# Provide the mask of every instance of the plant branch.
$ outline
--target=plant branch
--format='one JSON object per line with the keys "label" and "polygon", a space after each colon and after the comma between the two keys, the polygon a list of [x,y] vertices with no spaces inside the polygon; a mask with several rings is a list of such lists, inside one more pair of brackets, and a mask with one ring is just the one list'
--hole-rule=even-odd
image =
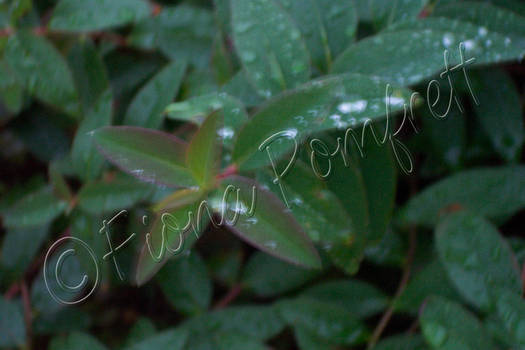
{"label": "plant branch", "polygon": [[26,328],[26,333],[28,348],[31,349],[32,347],[32,316],[31,303],[27,286],[26,282],[22,281],[21,285],[21,289],[22,299],[24,311],[24,317]]}
{"label": "plant branch", "polygon": [[242,286],[239,284],[234,284],[225,296],[217,302],[213,308],[215,310],[223,308],[227,306],[232,302],[238,297],[242,290]]}

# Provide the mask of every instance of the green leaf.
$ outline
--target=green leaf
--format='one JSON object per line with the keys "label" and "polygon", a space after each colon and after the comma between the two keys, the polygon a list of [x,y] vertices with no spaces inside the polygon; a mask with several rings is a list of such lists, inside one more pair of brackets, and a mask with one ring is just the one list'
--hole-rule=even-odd
{"label": "green leaf", "polygon": [[470,303],[483,310],[490,310],[493,306],[492,294],[496,288],[505,288],[521,295],[522,288],[520,274],[515,263],[512,251],[496,229],[490,223],[479,217],[465,213],[457,213],[451,215],[443,220],[436,229],[436,245],[440,259],[447,271],[449,278],[463,297]]}
{"label": "green leaf", "polygon": [[222,87],[221,91],[226,93],[239,99],[245,105],[249,107],[252,106],[256,106],[262,103],[263,99],[257,92],[251,84],[248,79],[247,73],[242,68],[226,83]]}
{"label": "green leaf", "polygon": [[201,213],[199,208],[202,202],[203,194],[201,191],[194,189],[185,189],[176,192],[157,205],[154,209],[156,213],[148,233],[151,234],[150,244],[145,243],[140,253],[136,270],[136,281],[138,285],[145,284],[172,256],[179,257],[184,253],[188,251],[198,238],[202,231],[206,228],[209,219],[207,216],[201,217],[207,213]]}
{"label": "green leaf", "polygon": [[301,297],[297,299],[282,301],[277,304],[281,314],[288,324],[303,327],[321,338],[340,345],[355,345],[363,342],[366,336],[366,327],[351,313],[339,306],[309,298]]}
{"label": "green leaf", "polygon": [[26,32],[17,32],[17,34],[10,36],[5,49],[5,59],[20,82],[28,92],[44,102],[69,114],[76,116],[79,112],[78,97],[73,80],[71,72],[68,67],[65,60],[51,43],[41,36],[36,36]]}
{"label": "green leaf", "polygon": [[332,60],[344,49],[351,44],[356,33],[357,25],[357,12],[352,2],[343,2],[331,0],[309,0],[305,1],[289,0],[279,0],[279,1],[296,22],[304,38],[314,63],[318,67],[323,71],[329,70]]}
{"label": "green leaf", "polygon": [[406,312],[412,314],[416,314],[429,296],[438,296],[454,300],[460,300],[458,293],[448,276],[447,272],[440,262],[436,260],[424,266],[420,271],[416,272],[399,298],[395,302],[394,307],[396,311]]}
{"label": "green leaf", "polygon": [[483,26],[490,31],[496,32],[506,36],[514,36],[517,38],[525,36],[525,18],[511,11],[493,5],[489,3],[482,3],[474,1],[463,1],[451,3],[445,6],[437,6],[432,15],[437,16],[450,18],[472,23],[476,25]]}
{"label": "green leaf", "polygon": [[165,110],[169,119],[191,122],[196,124],[201,125],[206,117],[215,111],[221,111],[224,119],[224,127],[220,129],[220,135],[225,146],[230,147],[233,143],[234,137],[244,123],[248,120],[248,116],[244,106],[238,99],[225,93],[212,93],[191,98],[187,100],[170,104]]}
{"label": "green leaf", "polygon": [[255,252],[247,262],[243,270],[242,285],[258,296],[265,297],[270,297],[285,293],[296,289],[315,278],[319,275],[319,271],[313,270],[308,270],[295,266],[274,258],[261,252]]}
{"label": "green leaf", "polygon": [[111,124],[112,114],[112,95],[110,90],[106,90],[100,97],[97,103],[93,105],[89,112],[85,115],[78,128],[74,139],[71,151],[71,161],[77,175],[85,180],[92,180],[97,178],[103,169],[104,159],[100,153],[96,150],[91,133],[97,129]]}
{"label": "green leaf", "polygon": [[97,104],[109,88],[109,81],[107,75],[106,68],[102,59],[92,41],[86,40],[77,43],[73,46],[68,55],[68,63],[72,73],[76,87],[78,91],[84,119],[87,119],[87,115]]}
{"label": "green leaf", "polygon": [[192,252],[189,256],[169,262],[157,275],[157,279],[164,294],[172,306],[177,310],[189,315],[201,313],[207,310],[210,304],[212,295],[212,284],[205,264],[203,260],[196,252]]}
{"label": "green leaf", "polygon": [[194,177],[199,185],[204,188],[212,186],[219,171],[220,163],[221,146],[218,133],[219,127],[222,121],[222,113],[215,112],[208,116],[202,125],[193,137],[188,147],[186,158],[187,167],[192,171]]}
{"label": "green leaf", "polygon": [[475,109],[477,115],[486,133],[489,137],[495,149],[508,161],[515,161],[519,159],[524,139],[523,111],[520,100],[520,96],[511,78],[502,70],[486,70],[479,72],[480,86],[476,93],[480,103]]}
{"label": "green leaf", "polygon": [[420,335],[403,335],[397,335],[386,338],[375,345],[374,349],[377,350],[423,350],[427,348],[423,339]]}
{"label": "green leaf", "polygon": [[175,187],[187,187],[196,185],[190,172],[185,166],[185,159],[186,145],[174,136],[156,131],[134,127],[120,126],[122,127],[105,127],[94,132],[94,139],[102,154],[110,161],[118,167],[143,181]]}
{"label": "green leaf", "polygon": [[51,335],[56,334],[56,330],[59,329],[63,332],[84,331],[88,329],[92,321],[90,316],[88,313],[77,308],[65,308],[58,311],[50,313],[41,313],[36,316],[33,327],[35,334],[42,335]]}
{"label": "green leaf", "polygon": [[88,334],[75,332],[66,336],[56,337],[51,340],[51,344],[49,346],[49,350],[57,350],[80,349],[103,350],[108,349],[95,338]]}
{"label": "green leaf", "polygon": [[[226,219],[232,218],[236,215],[237,219],[234,225],[227,222],[229,228],[242,239],[263,251],[286,261],[310,268],[321,268],[321,263],[318,255],[313,245],[297,222],[284,206],[281,201],[270,192],[259,187],[256,182],[237,176],[225,178],[221,186],[220,197],[216,197],[211,200],[212,208]],[[224,203],[222,200],[229,185],[233,186]],[[237,202],[237,192],[239,196]]]}
{"label": "green leaf", "polygon": [[477,350],[494,349],[491,339],[478,320],[469,312],[464,309],[458,304],[442,298],[433,297],[428,300],[420,316],[421,328],[426,341],[434,350],[450,350],[454,349]]}
{"label": "green leaf", "polygon": [[216,350],[267,350],[268,348],[264,345],[258,341],[254,340],[249,336],[244,335],[240,335],[233,333],[216,333],[215,338]]}
{"label": "green leaf", "polygon": [[20,303],[7,300],[3,297],[0,297],[0,333],[3,335],[0,338],[0,347],[4,348],[19,347],[23,346],[26,341],[26,329],[22,311],[22,307]]}
{"label": "green leaf", "polygon": [[186,61],[177,61],[169,64],[161,70],[146,83],[136,95],[130,105],[126,113],[124,120],[124,124],[149,128],[156,129],[160,127],[163,119],[162,113],[164,109],[174,98],[178,91],[187,67]]}
{"label": "green leaf", "polygon": [[491,218],[508,217],[525,206],[525,167],[510,167],[488,168],[473,169],[458,173],[429,186],[414,197],[405,205],[400,214],[401,220],[405,223],[417,224],[431,227],[436,223],[443,210],[452,205],[458,205],[474,213]]}
{"label": "green leaf", "polygon": [[336,349],[336,345],[332,344],[327,340],[322,338],[313,332],[301,326],[294,326],[294,335],[296,339],[298,346],[300,350],[332,350]]}
{"label": "green leaf", "polygon": [[251,1],[231,0],[233,35],[236,51],[252,83],[260,95],[264,97],[269,97],[287,89],[296,87],[310,79],[310,67],[309,56],[301,37],[301,33],[287,14],[274,0],[255,0]]}
{"label": "green leaf", "polygon": [[209,66],[210,53],[210,49],[216,30],[214,26],[212,13],[207,9],[183,4],[175,7],[165,7],[159,15],[155,17],[144,19],[135,25],[128,39],[131,45],[147,49],[158,48],[167,56],[175,60],[184,60],[194,64],[198,67],[203,68]]}
{"label": "green leaf", "polygon": [[121,26],[131,22],[137,21],[149,15],[150,11],[148,4],[146,2],[139,0],[60,0],[53,13],[49,27],[53,30],[70,31],[74,32],[93,31],[114,27]]}
{"label": "green leaf", "polygon": [[170,329],[162,332],[149,337],[131,346],[124,348],[127,350],[146,350],[159,349],[182,350],[185,344],[188,337],[187,331],[180,329]]}
{"label": "green leaf", "polygon": [[374,315],[380,312],[387,307],[388,299],[384,294],[373,286],[364,282],[354,279],[340,279],[321,283],[313,286],[305,290],[301,295],[310,298],[335,305],[360,318],[366,318]]}
{"label": "green leaf", "polygon": [[108,182],[96,182],[86,183],[80,190],[78,194],[78,206],[85,211],[91,214],[97,214],[110,213],[122,209],[128,209],[138,202],[147,200],[152,194],[153,188],[149,185],[135,181],[117,181]]}
{"label": "green leaf", "polygon": [[3,78],[0,82],[0,99],[2,103],[11,113],[15,114],[19,113],[23,106],[23,99],[24,97],[23,92],[23,88],[16,78],[15,74],[10,69],[4,60],[0,60],[0,73]]}
{"label": "green leaf", "polygon": [[369,11],[371,15],[371,19],[378,28],[388,26],[395,22],[417,18],[429,1],[430,0],[406,0],[402,1],[378,0],[366,0],[368,3]]}
{"label": "green leaf", "polygon": [[496,306],[497,314],[507,332],[511,335],[512,341],[516,349],[525,347],[525,303],[519,294],[505,290],[498,290],[496,298]]}
{"label": "green leaf", "polygon": [[401,110],[404,104],[410,100],[409,91],[404,89],[391,88],[387,91],[393,95],[388,100],[386,97],[387,84],[381,82],[376,79],[355,74],[347,74],[339,76],[334,76],[310,82],[293,91],[282,94],[265,104],[246,124],[238,135],[234,149],[233,160],[244,169],[252,169],[269,164],[267,152],[259,151],[260,145],[271,136],[277,137],[286,142],[273,142],[270,147],[274,160],[293,148],[293,138],[300,142],[307,136],[315,132],[333,129],[357,128],[368,120],[376,119],[385,115],[387,110],[387,100],[392,113]]}
{"label": "green leaf", "polygon": [[141,341],[146,338],[148,338],[156,334],[157,332],[155,325],[151,319],[145,317],[141,317],[134,323],[129,332],[127,336],[125,344],[128,346],[130,346]]}
{"label": "green leaf", "polygon": [[464,45],[464,61],[474,57],[473,65],[488,64],[519,60],[525,52],[522,40],[513,40],[486,28],[466,22],[462,22],[443,18],[428,18],[430,19],[402,22],[392,26],[386,31],[365,39],[350,47],[340,55],[334,63],[333,73],[352,72],[375,76],[389,83],[404,85],[413,85],[426,80],[443,70],[444,64],[444,50],[448,50],[450,54],[448,58],[449,68],[461,63],[459,45],[462,41]]}
{"label": "green leaf", "polygon": [[16,228],[25,229],[35,227],[44,226],[52,221],[63,212],[67,205],[67,203],[58,199],[53,195],[51,187],[47,186],[24,197],[15,203],[7,212],[4,216],[4,225],[10,228]]}

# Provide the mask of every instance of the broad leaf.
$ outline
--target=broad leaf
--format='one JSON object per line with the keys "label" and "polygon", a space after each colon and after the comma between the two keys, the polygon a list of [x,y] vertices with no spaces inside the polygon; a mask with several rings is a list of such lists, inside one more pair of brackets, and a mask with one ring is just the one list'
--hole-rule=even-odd
{"label": "broad leaf", "polygon": [[428,300],[420,316],[420,321],[423,334],[427,343],[435,350],[450,350],[454,349],[477,350],[489,350],[494,349],[491,339],[478,320],[469,312],[464,309],[460,305],[442,298],[434,297]]}
{"label": "broad leaf", "polygon": [[219,127],[222,123],[222,114],[218,112],[214,112],[208,117],[193,137],[188,147],[186,158],[187,167],[192,171],[194,177],[199,185],[204,188],[212,186],[218,173],[220,166],[221,145],[218,133]]}
{"label": "broad leaf", "polygon": [[49,346],[49,350],[56,350],[79,349],[104,350],[108,349],[95,338],[87,334],[83,333],[75,332],[63,337],[57,337],[52,340]]}
{"label": "broad leaf", "polygon": [[430,19],[402,22],[391,27],[386,31],[365,39],[350,47],[340,55],[334,63],[333,73],[353,72],[376,76],[389,83],[404,85],[414,85],[430,78],[444,69],[444,51],[448,50],[449,54],[448,61],[450,68],[460,63],[460,52],[459,45],[463,42],[464,52],[464,61],[474,58],[473,65],[498,63],[520,59],[525,52],[524,42],[520,39],[513,40],[502,35],[471,23],[452,20],[444,18],[428,18]]}
{"label": "broad leaf", "polygon": [[105,127],[94,132],[94,139],[102,154],[117,167],[144,181],[175,187],[187,187],[195,185],[191,172],[185,167],[185,158],[186,144],[169,134],[142,128],[120,126],[122,127]]}
{"label": "broad leaf", "polygon": [[402,334],[389,337],[377,343],[374,348],[376,350],[422,350],[427,349],[423,338],[419,335],[412,335],[410,334],[406,335]]}
{"label": "broad leaf", "polygon": [[7,300],[2,296],[0,299],[0,333],[3,335],[0,338],[0,347],[4,348],[22,347],[26,341],[26,330],[21,303]]}
{"label": "broad leaf", "polygon": [[20,82],[28,92],[44,102],[71,115],[77,115],[79,111],[78,98],[71,72],[68,67],[65,60],[51,43],[46,38],[21,31],[9,38],[4,54],[5,59]]}
{"label": "broad leaf", "polygon": [[357,12],[352,2],[342,2],[335,0],[309,0],[305,1],[291,0],[278,0],[296,22],[304,38],[312,58],[313,63],[323,71],[329,70],[333,59],[348,46],[352,43],[357,30]]}
{"label": "broad leaf", "polygon": [[146,338],[139,342],[131,346],[125,348],[125,350],[144,350],[159,349],[182,350],[185,344],[188,337],[188,333],[184,330],[180,329],[170,329]]}
{"label": "broad leaf", "polygon": [[[254,181],[236,176],[225,178],[221,186],[221,190],[211,201],[212,206],[227,223],[230,229],[241,238],[259,249],[286,261],[310,268],[321,268],[321,263],[318,255],[313,245],[297,222],[277,197],[268,191],[258,186]],[[237,215],[237,221],[231,220]],[[230,191],[226,191],[231,184]]]}
{"label": "broad leaf", "polygon": [[[409,90],[394,88],[387,88],[387,84],[371,78],[355,74],[348,74],[324,78],[308,83],[291,92],[285,93],[268,102],[255,114],[240,132],[236,141],[233,156],[233,160],[245,169],[252,169],[270,164],[268,156],[264,149],[259,150],[260,145],[269,145],[273,159],[277,158],[293,148],[294,140],[300,142],[307,136],[315,132],[332,129],[357,128],[366,122],[383,116],[388,113],[393,113],[402,109],[404,104],[410,101]],[[270,145],[264,143],[269,137],[275,137]],[[392,95],[387,99],[387,93]]]}
{"label": "broad leaf", "polygon": [[212,284],[205,264],[202,258],[196,253],[192,252],[189,256],[169,262],[157,275],[157,279],[165,296],[173,307],[177,310],[187,314],[196,314],[204,312],[208,308],[211,301],[212,293]]}
{"label": "broad leaf", "polygon": [[139,0],[60,0],[53,12],[50,24],[50,28],[54,30],[70,31],[75,32],[92,31],[119,26],[138,20],[147,16],[150,12],[149,6],[146,2]]}
{"label": "broad leaf", "polygon": [[448,276],[462,296],[472,304],[483,310],[489,310],[493,307],[492,294],[497,288],[504,287],[520,295],[522,289],[520,275],[516,265],[510,248],[497,231],[490,223],[479,217],[464,213],[456,213],[444,219],[436,229],[436,245],[440,259],[447,271]]}
{"label": "broad leaf", "polygon": [[130,105],[124,119],[124,124],[149,128],[156,129],[160,127],[163,119],[162,113],[165,107],[173,100],[177,93],[185,73],[187,65],[185,61],[177,61],[167,65],[146,83],[136,95]]}
{"label": "broad leaf", "polygon": [[525,130],[523,122],[523,111],[520,100],[519,94],[514,83],[508,75],[503,70],[487,70],[479,73],[479,79],[480,86],[477,92],[480,104],[475,107],[476,113],[486,133],[489,137],[495,149],[508,161],[515,161],[519,158],[523,144]]}
{"label": "broad leaf", "polygon": [[309,79],[310,71],[309,56],[299,30],[285,11],[273,0],[255,0],[251,1],[237,0],[231,0],[233,36],[237,53],[251,81],[260,95],[265,97],[269,97],[287,89],[296,87]]}
{"label": "broad leaf", "polygon": [[501,167],[499,168],[486,168],[469,170],[453,175],[430,186],[419,193],[407,203],[400,214],[402,222],[431,226],[435,224],[440,216],[449,206],[458,205],[474,213],[491,218],[508,217],[525,206],[525,167]]}
{"label": "broad leaf", "polygon": [[496,311],[498,316],[507,332],[511,335],[512,340],[510,342],[515,345],[516,349],[525,347],[525,301],[518,294],[504,290],[500,290],[497,292],[496,301]]}

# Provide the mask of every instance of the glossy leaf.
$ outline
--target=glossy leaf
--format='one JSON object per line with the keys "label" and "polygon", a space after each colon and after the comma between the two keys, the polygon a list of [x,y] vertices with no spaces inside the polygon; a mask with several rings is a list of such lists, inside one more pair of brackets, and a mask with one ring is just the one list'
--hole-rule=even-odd
{"label": "glossy leaf", "polygon": [[184,76],[187,65],[185,61],[178,61],[169,64],[165,67],[149,80],[135,96],[128,109],[123,124],[155,129],[160,128],[163,118],[162,113],[165,107],[173,100],[177,93]]}
{"label": "glossy leaf", "polygon": [[414,85],[432,77],[439,72],[443,71],[444,63],[444,49],[449,51],[448,63],[450,68],[460,63],[459,44],[463,43],[465,61],[471,58],[475,58],[474,65],[495,63],[519,60],[525,52],[524,46],[521,40],[513,40],[502,35],[471,23],[452,20],[444,18],[431,18],[429,19],[404,22],[394,25],[386,31],[365,39],[350,47],[340,55],[334,63],[333,73],[353,72],[376,76],[389,83],[404,85]]}
{"label": "glossy leaf", "polygon": [[380,312],[387,307],[388,299],[384,294],[373,286],[362,281],[350,279],[341,279],[317,284],[305,290],[301,295],[310,298],[335,305],[360,318],[364,318],[369,317]]}
{"label": "glossy leaf", "polygon": [[357,29],[357,12],[352,2],[341,2],[330,0],[310,0],[306,1],[286,0],[279,0],[282,5],[295,21],[303,36],[312,58],[313,63],[323,71],[328,70],[334,58],[348,46],[352,43]]}
{"label": "glossy leaf", "polygon": [[190,172],[185,166],[185,155],[186,145],[178,139],[168,134],[142,128],[121,126],[123,127],[105,127],[94,132],[94,139],[102,154],[109,160],[118,167],[143,181],[175,187],[184,187],[196,185]]}
{"label": "glossy leaf", "polygon": [[222,123],[222,113],[215,112],[208,117],[193,137],[188,147],[186,158],[187,167],[192,171],[194,177],[199,185],[206,188],[212,185],[219,170],[220,166],[220,158],[221,146],[219,136],[219,128]]}
{"label": "glossy leaf", "polygon": [[429,0],[415,0],[395,1],[395,2],[387,0],[365,0],[368,4],[368,9],[370,13],[371,19],[378,28],[386,27],[395,22],[413,19],[417,18],[424,8],[429,2]]}
{"label": "glossy leaf", "polygon": [[77,115],[79,111],[78,96],[73,80],[71,72],[68,67],[65,60],[51,43],[41,36],[37,36],[21,31],[9,38],[4,55],[5,59],[18,79],[28,92],[44,102],[71,115]]}
{"label": "glossy leaf", "polygon": [[436,223],[440,215],[451,205],[457,205],[474,213],[491,218],[495,218],[511,215],[525,206],[525,167],[501,167],[499,168],[491,168],[473,169],[458,173],[429,186],[410,200],[399,215],[403,222],[431,226]]}
{"label": "glossy leaf", "polygon": [[367,332],[365,326],[346,310],[334,305],[308,298],[303,297],[292,300],[281,302],[277,305],[282,316],[289,324],[303,327],[324,339],[329,340],[335,344],[348,345],[357,344],[363,341]]}
{"label": "glossy leaf", "polygon": [[467,350],[477,350],[494,349],[491,339],[478,320],[472,314],[461,307],[460,305],[442,298],[433,297],[428,300],[420,316],[421,328],[426,341],[433,349],[440,350],[458,349],[459,348]]}
{"label": "glossy leaf", "polygon": [[149,15],[150,10],[148,4],[140,0],[85,0],[60,0],[53,12],[50,24],[50,28],[54,30],[70,31],[75,32],[92,31],[119,26],[136,21]]}
{"label": "glossy leaf", "polygon": [[[211,199],[212,207],[226,219],[234,218],[237,213],[237,220],[233,225],[229,224],[229,228],[242,239],[263,251],[286,261],[310,268],[320,268],[321,264],[319,257],[313,245],[291,214],[287,212],[281,201],[270,192],[259,187],[254,181],[236,176],[226,178],[221,186],[220,195]],[[229,194],[223,204],[224,193]],[[233,191],[226,191],[231,184]],[[240,196],[237,202],[237,192]]]}
{"label": "glossy leaf", "polygon": [[477,93],[480,104],[475,107],[476,113],[486,133],[489,137],[495,149],[508,161],[513,161],[518,159],[523,145],[525,129],[522,116],[523,112],[518,92],[511,78],[504,72],[500,70],[493,70],[489,71],[483,71],[479,73],[480,87]]}
{"label": "glossy leaf", "polygon": [[98,101],[89,111],[84,117],[78,128],[72,145],[71,156],[72,165],[79,177],[86,180],[92,180],[98,177],[103,168],[104,162],[104,158],[98,151],[95,146],[91,132],[97,129],[111,124],[112,114],[112,105],[113,101],[111,92],[107,89],[100,97]]}
{"label": "glossy leaf", "polygon": [[256,252],[250,258],[246,264],[243,271],[242,284],[244,286],[258,296],[265,297],[271,297],[294,290],[311,280],[319,275],[319,271],[304,269],[279,260],[261,252]]}
{"label": "glossy leaf", "polygon": [[197,314],[206,310],[209,306],[212,295],[212,284],[205,264],[202,258],[196,253],[191,253],[189,256],[169,262],[157,275],[157,279],[165,296],[173,307],[177,310],[187,314]]}
{"label": "glossy leaf", "polygon": [[54,196],[50,187],[45,187],[22,198],[14,204],[4,216],[4,223],[7,227],[14,228],[29,228],[38,226],[42,226],[49,223],[62,213],[68,204],[60,200]]}
{"label": "glossy leaf", "polygon": [[309,56],[299,30],[285,11],[273,0],[257,0],[251,1],[231,0],[231,18],[233,30],[233,37],[236,51],[253,85],[261,96],[269,97],[289,88],[293,88],[307,81],[310,75]]}
{"label": "glossy leaf", "polygon": [[444,219],[436,229],[436,245],[440,259],[447,271],[449,278],[463,297],[470,303],[483,310],[489,310],[494,305],[491,296],[496,288],[505,287],[520,295],[522,290],[520,275],[516,265],[510,248],[497,231],[490,223],[479,217],[470,214],[456,213]]}
{"label": "glossy leaf", "polygon": [[233,156],[234,161],[246,169],[252,169],[269,164],[268,156],[264,150],[260,151],[259,148],[270,136],[275,138],[270,147],[274,160],[293,148],[293,140],[301,141],[307,136],[315,132],[333,129],[357,128],[367,121],[377,119],[386,115],[387,107],[387,100],[391,113],[401,110],[404,103],[408,103],[410,98],[408,90],[391,87],[388,91],[390,98],[386,99],[387,84],[372,78],[354,74],[334,76],[313,81],[291,92],[280,95],[263,106],[250,120],[241,131],[236,140]]}

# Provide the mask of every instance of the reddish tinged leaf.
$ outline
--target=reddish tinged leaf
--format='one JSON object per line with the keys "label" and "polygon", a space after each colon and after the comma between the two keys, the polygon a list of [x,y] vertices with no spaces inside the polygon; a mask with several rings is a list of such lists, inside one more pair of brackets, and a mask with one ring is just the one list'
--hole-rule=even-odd
{"label": "reddish tinged leaf", "polygon": [[186,167],[185,160],[186,143],[171,135],[157,131],[136,127],[120,126],[101,128],[94,132],[94,138],[98,148],[107,159],[122,170],[144,181],[174,187],[188,187],[197,185],[191,173]]}

